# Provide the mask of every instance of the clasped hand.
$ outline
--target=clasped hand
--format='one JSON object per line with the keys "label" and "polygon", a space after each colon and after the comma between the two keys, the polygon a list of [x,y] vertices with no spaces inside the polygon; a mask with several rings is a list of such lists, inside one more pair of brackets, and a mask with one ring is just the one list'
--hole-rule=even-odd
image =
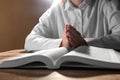
{"label": "clasped hand", "polygon": [[65,25],[65,27],[62,37],[62,41],[60,47],[66,47],[77,48],[78,46],[87,45],[86,40],[85,42],[84,38],[82,38],[80,33],[71,25]]}

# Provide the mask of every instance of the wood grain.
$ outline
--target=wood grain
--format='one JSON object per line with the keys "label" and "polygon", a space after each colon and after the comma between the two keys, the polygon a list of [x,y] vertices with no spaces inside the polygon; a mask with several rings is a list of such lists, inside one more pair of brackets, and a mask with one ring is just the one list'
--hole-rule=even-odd
{"label": "wood grain", "polygon": [[1,68],[0,73],[0,80],[9,80],[7,79],[12,80],[119,80],[120,78],[120,72],[118,71],[108,71],[92,70],[50,70],[34,69],[4,69],[2,70]]}

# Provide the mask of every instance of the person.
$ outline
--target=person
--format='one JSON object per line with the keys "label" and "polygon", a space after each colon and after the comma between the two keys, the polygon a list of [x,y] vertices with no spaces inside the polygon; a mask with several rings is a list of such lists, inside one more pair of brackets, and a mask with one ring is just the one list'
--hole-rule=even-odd
{"label": "person", "polygon": [[120,12],[119,8],[120,8],[118,3],[120,2],[119,0],[54,0],[54,1],[50,8],[40,17],[39,22],[33,29],[29,35],[27,37],[25,41],[25,49],[29,51],[34,50],[49,49],[53,48],[66,47],[76,48],[80,46],[93,46],[105,48],[110,48],[119,50],[120,48]]}

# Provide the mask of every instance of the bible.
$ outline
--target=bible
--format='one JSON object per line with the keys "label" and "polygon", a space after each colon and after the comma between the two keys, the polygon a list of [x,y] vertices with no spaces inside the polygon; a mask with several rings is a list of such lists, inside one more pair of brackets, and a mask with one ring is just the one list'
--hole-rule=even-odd
{"label": "bible", "polygon": [[75,49],[73,49],[65,47],[50,49],[46,50],[42,50],[30,53],[26,53],[26,54],[15,57],[12,57],[1,62],[0,64],[0,68],[18,68],[22,66],[26,67],[25,66],[31,63],[35,63],[28,66],[30,67],[31,65],[31,67],[36,63],[34,62],[38,62],[36,64],[42,67],[44,66],[45,67],[49,69],[58,69],[65,66],[66,67],[86,67],[99,68],[116,69],[120,69],[120,53],[112,49],[101,48],[97,47],[89,46],[83,46],[79,47]]}

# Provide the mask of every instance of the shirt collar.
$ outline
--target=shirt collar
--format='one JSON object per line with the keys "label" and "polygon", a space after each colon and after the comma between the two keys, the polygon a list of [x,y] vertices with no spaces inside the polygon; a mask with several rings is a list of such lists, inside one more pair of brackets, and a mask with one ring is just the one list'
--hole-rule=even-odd
{"label": "shirt collar", "polygon": [[[66,0],[65,4],[64,7],[65,5],[64,9],[65,11],[69,9],[73,9],[74,8],[71,2],[69,1],[71,0]],[[84,2],[80,4],[78,8],[80,8],[86,6],[90,6],[91,4],[91,0],[84,0]]]}

